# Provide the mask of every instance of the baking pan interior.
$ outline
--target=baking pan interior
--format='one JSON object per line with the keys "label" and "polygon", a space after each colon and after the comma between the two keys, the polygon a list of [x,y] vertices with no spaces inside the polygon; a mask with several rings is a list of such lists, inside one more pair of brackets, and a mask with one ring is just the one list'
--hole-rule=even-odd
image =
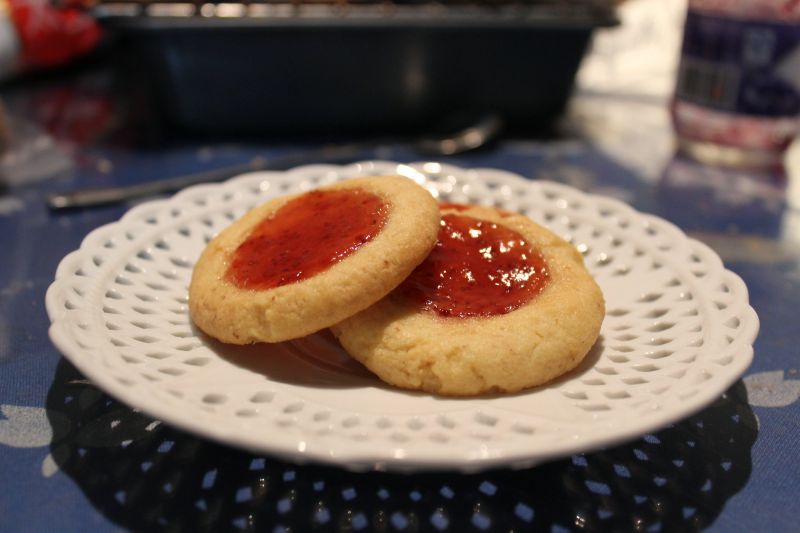
{"label": "baking pan interior", "polygon": [[580,10],[556,9],[547,6],[524,5],[512,13],[500,10],[427,10],[413,5],[390,14],[309,14],[289,16],[104,16],[105,26],[120,39],[127,54],[126,71],[145,90],[149,104],[171,125],[186,132],[229,135],[291,135],[428,131],[452,117],[488,113],[500,114],[510,129],[542,130],[563,112],[578,67],[595,28],[615,23],[611,9]]}

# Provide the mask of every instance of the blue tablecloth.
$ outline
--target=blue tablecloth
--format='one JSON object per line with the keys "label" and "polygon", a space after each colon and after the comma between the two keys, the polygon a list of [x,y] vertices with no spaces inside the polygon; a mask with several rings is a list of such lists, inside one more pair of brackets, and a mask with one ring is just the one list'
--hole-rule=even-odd
{"label": "blue tablecloth", "polygon": [[[145,151],[128,147],[122,142],[85,138],[86,124],[77,132],[47,128],[61,154],[48,154],[60,169],[46,181],[22,180],[7,187],[0,199],[0,408],[0,531],[225,530],[307,531],[332,529],[402,531],[577,530],[643,530],[796,531],[800,505],[800,466],[796,447],[800,436],[800,330],[792,321],[800,295],[800,166],[790,161],[788,179],[709,169],[671,154],[669,126],[663,103],[646,101],[627,105],[628,125],[605,136],[577,135],[551,140],[503,139],[482,151],[441,160],[464,167],[498,167],[534,179],[551,179],[625,200],[638,209],[665,217],[717,251],[730,269],[743,277],[762,324],[751,369],[722,397],[696,416],[609,450],[577,455],[522,471],[496,470],[479,474],[435,473],[421,474],[351,473],[331,467],[298,465],[222,447],[158,423],[111,399],[83,378],[50,344],[43,297],[61,257],[75,249],[90,230],[119,218],[130,205],[61,213],[50,213],[43,202],[49,192],[66,188],[138,182],[297,151],[305,146],[261,143],[170,145]],[[18,89],[7,92],[10,114],[43,127],[36,98],[53,90],[46,85],[31,94]],[[576,114],[584,124],[613,112],[614,102],[588,95],[575,103]],[[420,155],[400,146],[359,153],[359,157],[415,161]],[[89,98],[83,85],[69,98]]]}

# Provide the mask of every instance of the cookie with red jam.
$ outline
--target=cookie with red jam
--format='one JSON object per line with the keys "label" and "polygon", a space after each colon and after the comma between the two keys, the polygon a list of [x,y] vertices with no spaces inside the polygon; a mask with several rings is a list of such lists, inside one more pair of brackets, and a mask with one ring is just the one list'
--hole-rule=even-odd
{"label": "cookie with red jam", "polygon": [[392,176],[351,179],[301,194],[274,199],[252,210],[223,231],[208,244],[195,266],[189,290],[189,307],[192,320],[202,331],[224,342],[238,344],[282,341],[307,335],[332,325],[372,305],[398,286],[425,258],[436,242],[440,216],[437,203],[426,190],[407,178]]}
{"label": "cookie with red jam", "polygon": [[345,349],[385,382],[403,388],[457,396],[515,392],[547,382],[578,366],[597,340],[604,315],[604,299],[600,289],[583,264],[582,256],[573,246],[525,216],[489,207],[443,205],[437,244],[426,258],[396,290],[374,305],[331,328]]}

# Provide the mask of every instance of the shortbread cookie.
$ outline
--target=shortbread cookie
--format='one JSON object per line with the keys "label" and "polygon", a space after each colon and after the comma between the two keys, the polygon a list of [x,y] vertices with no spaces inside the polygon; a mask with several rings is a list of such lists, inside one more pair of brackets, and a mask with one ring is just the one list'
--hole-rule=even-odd
{"label": "shortbread cookie", "polygon": [[580,254],[573,246],[526,217],[488,207],[444,205],[438,243],[429,256],[391,295],[331,328],[345,349],[383,380],[395,386],[446,395],[473,395],[496,392],[513,392],[544,383],[576,367],[596,341],[604,315],[604,301],[600,289],[586,269]]}
{"label": "shortbread cookie", "polygon": [[274,199],[254,209],[223,231],[208,244],[195,266],[189,291],[191,318],[200,329],[221,341],[238,344],[281,341],[303,336],[327,327],[372,305],[401,283],[426,256],[436,242],[440,213],[435,200],[425,189],[406,178],[394,176],[350,179],[303,194]]}

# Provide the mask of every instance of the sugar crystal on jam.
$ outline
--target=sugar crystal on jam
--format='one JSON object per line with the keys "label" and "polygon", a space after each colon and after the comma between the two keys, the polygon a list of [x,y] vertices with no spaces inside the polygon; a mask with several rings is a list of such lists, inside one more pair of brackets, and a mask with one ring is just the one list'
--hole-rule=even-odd
{"label": "sugar crystal on jam", "polygon": [[463,318],[506,314],[520,307],[539,294],[549,279],[547,267],[543,257],[529,245],[521,234],[503,225],[458,214],[445,214],[442,219],[437,244],[426,259],[397,290],[400,296],[411,300],[424,309],[443,317],[456,317]]}

